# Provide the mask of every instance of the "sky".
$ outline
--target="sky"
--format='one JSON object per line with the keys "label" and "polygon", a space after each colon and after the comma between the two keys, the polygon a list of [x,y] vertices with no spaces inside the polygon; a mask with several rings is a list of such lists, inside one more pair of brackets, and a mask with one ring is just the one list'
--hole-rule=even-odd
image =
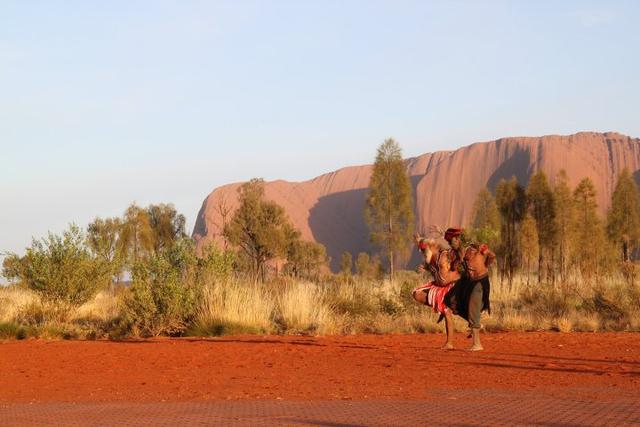
{"label": "sky", "polygon": [[215,187],[256,177],[302,181],[345,166],[372,163],[377,146],[390,136],[398,141],[406,158],[509,136],[569,134],[581,131],[614,131],[640,138],[640,1],[244,1],[0,1],[0,252],[23,253],[32,239],[63,231],[72,222],[84,227],[96,217],[121,216],[129,204],[172,203],[186,216],[189,234],[204,199]]}

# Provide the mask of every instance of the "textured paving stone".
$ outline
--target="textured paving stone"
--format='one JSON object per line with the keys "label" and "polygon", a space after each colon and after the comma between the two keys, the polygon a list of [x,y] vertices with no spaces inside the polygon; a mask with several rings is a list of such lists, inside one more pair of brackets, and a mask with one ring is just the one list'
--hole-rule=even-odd
{"label": "textured paving stone", "polygon": [[0,404],[0,426],[191,426],[275,426],[414,426],[423,425],[496,426],[526,425],[539,426],[623,426],[640,425],[640,395],[626,390],[614,390],[567,389],[551,391],[519,391],[511,392],[502,390],[432,391],[426,401],[263,401],[259,400],[140,403],[62,403]]}

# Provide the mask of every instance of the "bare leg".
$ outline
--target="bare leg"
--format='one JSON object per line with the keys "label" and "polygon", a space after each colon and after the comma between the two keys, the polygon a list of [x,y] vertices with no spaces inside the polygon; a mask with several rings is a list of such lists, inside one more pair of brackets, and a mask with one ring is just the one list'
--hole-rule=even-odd
{"label": "bare leg", "polygon": [[449,350],[454,348],[453,341],[454,327],[452,315],[450,310],[445,311],[445,322],[447,339],[445,344],[440,348],[442,349]]}
{"label": "bare leg", "polygon": [[469,302],[469,325],[471,329],[471,335],[473,339],[473,343],[469,350],[470,351],[478,351],[483,350],[480,340],[480,331],[481,325],[480,323],[481,311],[483,303],[483,289],[481,283],[477,282],[472,291]]}
{"label": "bare leg", "polygon": [[427,294],[424,292],[420,290],[421,291],[414,291],[412,295],[415,301],[423,305],[426,305],[427,301]]}
{"label": "bare leg", "polygon": [[483,350],[483,348],[480,341],[480,329],[478,328],[472,328],[472,332],[473,342],[472,346],[469,349],[469,351],[479,351]]}

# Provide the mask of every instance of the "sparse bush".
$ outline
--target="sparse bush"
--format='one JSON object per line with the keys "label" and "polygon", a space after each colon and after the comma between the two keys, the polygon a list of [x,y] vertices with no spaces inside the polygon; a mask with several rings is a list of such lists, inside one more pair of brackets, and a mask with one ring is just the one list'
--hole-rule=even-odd
{"label": "sparse bush", "polygon": [[132,334],[141,336],[176,335],[182,334],[187,328],[194,317],[196,304],[200,289],[194,281],[197,263],[193,243],[189,240],[183,239],[177,241],[167,250],[137,263],[133,270],[133,279],[129,294],[124,300],[122,323]]}
{"label": "sparse bush", "polygon": [[84,233],[74,224],[60,236],[50,233],[47,238],[39,241],[34,239],[31,247],[27,249],[25,256],[21,257],[10,253],[5,263],[4,276],[11,280],[19,280],[40,296],[46,304],[54,305],[61,312],[71,314],[72,310],[91,299],[97,292],[108,284],[110,279],[109,268],[105,262],[92,256],[85,243]]}

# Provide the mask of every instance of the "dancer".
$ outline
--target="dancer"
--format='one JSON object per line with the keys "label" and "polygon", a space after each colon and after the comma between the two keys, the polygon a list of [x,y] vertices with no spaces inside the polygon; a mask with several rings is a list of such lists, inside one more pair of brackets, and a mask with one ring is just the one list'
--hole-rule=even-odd
{"label": "dancer", "polygon": [[481,312],[486,311],[491,315],[490,300],[490,293],[489,266],[495,261],[496,257],[486,244],[473,243],[466,248],[464,255],[465,279],[461,282],[465,284],[460,295],[461,308],[466,309],[466,313],[459,314],[468,321],[473,341],[470,351],[479,351],[484,349],[480,340],[481,316]]}
{"label": "dancer", "polygon": [[463,252],[461,246],[461,235],[463,230],[453,228],[446,231],[454,238],[447,239],[456,254],[463,254],[461,266],[463,277],[452,288],[447,294],[444,303],[455,314],[465,319],[468,323],[470,331],[469,337],[474,339],[469,351],[475,351],[483,350],[480,338],[481,320],[481,311],[490,311],[490,286],[488,268],[495,259],[495,255],[486,244],[472,243]]}
{"label": "dancer", "polygon": [[445,303],[445,297],[454,285],[461,277],[457,269],[460,259],[456,253],[441,246],[434,239],[426,239],[416,236],[415,238],[418,248],[424,259],[424,263],[419,266],[419,271],[423,272],[427,270],[432,274],[434,280],[426,284],[419,286],[412,291],[413,298],[420,303],[432,307],[433,311],[440,314],[440,318],[438,322],[444,317],[445,321],[446,337],[447,336],[445,344],[440,348],[445,349],[453,349],[453,335],[454,331],[452,313]]}

